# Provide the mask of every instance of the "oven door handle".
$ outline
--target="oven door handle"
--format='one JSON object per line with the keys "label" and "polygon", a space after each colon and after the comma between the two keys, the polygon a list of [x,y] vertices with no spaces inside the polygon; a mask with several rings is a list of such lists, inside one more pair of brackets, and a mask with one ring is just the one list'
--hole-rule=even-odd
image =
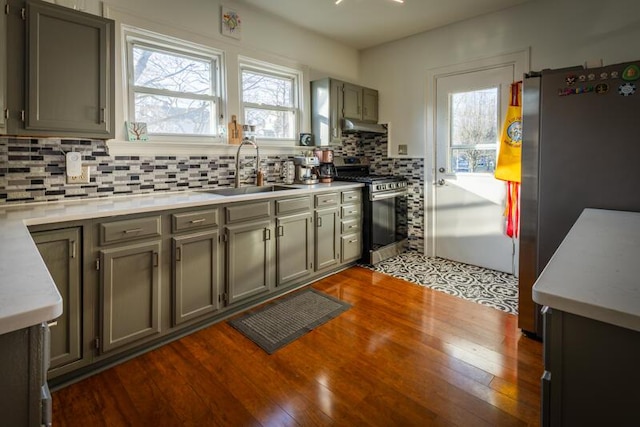
{"label": "oven door handle", "polygon": [[376,201],[381,200],[398,197],[406,196],[409,190],[405,189],[404,189],[396,191],[371,194],[370,195],[369,200],[372,201]]}

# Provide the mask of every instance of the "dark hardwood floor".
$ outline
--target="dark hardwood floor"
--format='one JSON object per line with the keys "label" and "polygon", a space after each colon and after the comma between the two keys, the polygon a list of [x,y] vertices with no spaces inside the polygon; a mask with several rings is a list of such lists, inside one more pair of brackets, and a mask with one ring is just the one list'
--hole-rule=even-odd
{"label": "dark hardwood floor", "polygon": [[359,267],[355,267],[315,283],[313,287],[351,303],[352,308],[270,356],[226,323],[219,323],[53,393],[53,418],[55,426],[302,426],[328,425],[349,426],[425,426],[429,425],[486,426],[538,425],[542,347],[540,343],[524,337],[517,328],[517,317]]}

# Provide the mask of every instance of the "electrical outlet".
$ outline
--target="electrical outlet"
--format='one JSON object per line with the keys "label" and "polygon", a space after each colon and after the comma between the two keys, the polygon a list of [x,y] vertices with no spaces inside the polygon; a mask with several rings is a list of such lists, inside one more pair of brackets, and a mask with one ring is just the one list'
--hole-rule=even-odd
{"label": "electrical outlet", "polygon": [[408,151],[408,147],[407,144],[399,144],[398,147],[398,155],[407,155]]}
{"label": "electrical outlet", "polygon": [[85,184],[90,182],[90,167],[86,165],[83,165],[81,169],[82,170],[81,174],[82,175],[70,177],[72,176],[67,176],[67,184]]}

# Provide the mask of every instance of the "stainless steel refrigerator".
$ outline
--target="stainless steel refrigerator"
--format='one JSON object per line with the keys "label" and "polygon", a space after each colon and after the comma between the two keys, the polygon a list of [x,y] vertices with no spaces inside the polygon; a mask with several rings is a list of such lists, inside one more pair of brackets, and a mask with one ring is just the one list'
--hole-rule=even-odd
{"label": "stainless steel refrigerator", "polygon": [[526,75],[523,84],[523,120],[520,253],[519,258],[519,327],[529,336],[542,337],[542,324],[538,306],[532,301],[532,286],[584,208],[601,208],[617,210],[640,211],[640,79],[640,61],[597,68],[585,69],[581,67],[545,71]]}

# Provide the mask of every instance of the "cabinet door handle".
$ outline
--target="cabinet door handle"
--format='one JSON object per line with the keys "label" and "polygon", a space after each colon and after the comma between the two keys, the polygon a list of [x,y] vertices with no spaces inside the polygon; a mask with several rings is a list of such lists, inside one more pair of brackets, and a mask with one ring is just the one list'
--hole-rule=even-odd
{"label": "cabinet door handle", "polygon": [[73,258],[71,259],[76,258],[76,244],[75,240],[71,240],[70,243],[70,253],[71,251],[70,257]]}
{"label": "cabinet door handle", "polygon": [[278,226],[277,235],[279,237],[285,236],[284,235],[284,228],[281,224],[281,226]]}
{"label": "cabinet door handle", "polygon": [[105,123],[106,121],[106,109],[103,107],[101,107],[100,110],[100,123]]}
{"label": "cabinet door handle", "polygon": [[199,218],[201,219],[195,219],[190,221],[191,224],[197,224],[205,222],[205,219],[203,218]]}
{"label": "cabinet door handle", "polygon": [[157,252],[153,252],[153,265],[154,267],[158,267],[159,263],[159,254]]}
{"label": "cabinet door handle", "polygon": [[52,322],[48,322],[47,325],[49,327],[53,327],[58,325],[58,321],[50,321]]}
{"label": "cabinet door handle", "polygon": [[136,228],[134,229],[124,230],[124,234],[128,234],[137,233],[143,231],[143,229],[141,228]]}
{"label": "cabinet door handle", "polygon": [[181,247],[176,247],[176,261],[181,261]]}
{"label": "cabinet door handle", "polygon": [[316,223],[317,221],[317,225],[318,229],[320,227],[322,227],[322,217],[318,217]]}
{"label": "cabinet door handle", "polygon": [[264,231],[264,240],[266,241],[271,239],[271,230],[269,228],[265,228]]}
{"label": "cabinet door handle", "polygon": [[349,243],[357,243],[358,241],[358,239],[352,239],[354,240],[349,240],[348,244]]}

